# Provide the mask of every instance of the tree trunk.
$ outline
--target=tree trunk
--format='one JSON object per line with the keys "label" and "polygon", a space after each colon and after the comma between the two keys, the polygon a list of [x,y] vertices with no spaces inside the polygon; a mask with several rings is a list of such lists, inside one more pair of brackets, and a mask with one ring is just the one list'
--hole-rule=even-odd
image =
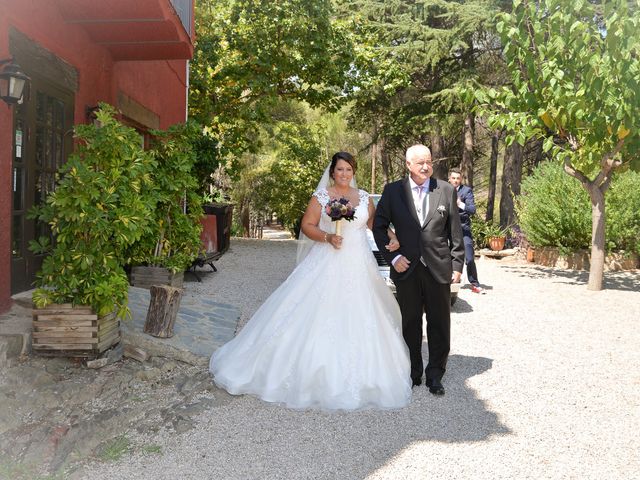
{"label": "tree trunk", "polygon": [[605,195],[597,185],[591,184],[587,186],[592,206],[592,240],[590,266],[587,290],[593,290],[598,291],[603,289],[603,278],[605,254]]}
{"label": "tree trunk", "polygon": [[489,177],[487,210],[485,220],[488,222],[493,220],[494,208],[496,191],[497,177],[497,164],[499,148],[499,142],[501,134],[499,132],[495,132],[492,137],[491,142],[490,172]]}
{"label": "tree trunk", "polygon": [[446,180],[448,176],[448,164],[444,156],[444,141],[441,134],[440,126],[436,123],[434,123],[431,136],[431,149],[433,165],[433,176],[438,179]]}
{"label": "tree trunk", "polygon": [[543,149],[543,144],[544,144],[543,140],[540,139],[536,141],[534,161],[530,171],[528,171],[528,174],[536,167],[545,159],[545,153]]}
{"label": "tree trunk", "polygon": [[520,194],[520,188],[522,172],[523,151],[523,147],[514,141],[505,151],[505,157],[503,169],[501,194],[500,201],[500,225],[503,227],[509,226],[515,223],[514,197]]}
{"label": "tree trunk", "polygon": [[380,156],[383,174],[384,185],[390,183],[392,177],[392,173],[391,160],[383,139],[379,141],[378,149],[379,147],[378,153]]}
{"label": "tree trunk", "polygon": [[243,236],[249,238],[251,237],[250,220],[250,206],[248,200],[247,202],[247,197],[244,197],[241,203],[240,218],[241,223],[243,230]]}
{"label": "tree trunk", "polygon": [[603,289],[603,282],[605,251],[605,227],[606,223],[605,206],[605,194],[611,183],[613,170],[622,166],[622,160],[616,158],[624,144],[624,139],[619,139],[614,149],[604,154],[601,164],[601,170],[593,180],[589,180],[584,173],[574,168],[570,161],[565,160],[564,168],[565,172],[577,179],[583,186],[589,194],[592,205],[592,240],[589,276],[587,289],[598,291]]}
{"label": "tree trunk", "polygon": [[463,137],[463,148],[461,165],[460,166],[463,183],[473,188],[473,157],[474,135],[474,131],[475,127],[473,114],[469,113],[465,118],[464,122]]}
{"label": "tree trunk", "polygon": [[179,308],[182,293],[182,289],[163,285],[154,285],[150,287],[150,302],[143,331],[153,336],[163,338],[168,338],[173,336],[173,327]]}
{"label": "tree trunk", "polygon": [[370,193],[375,193],[375,188],[376,184],[375,180],[376,172],[376,167],[378,152],[377,143],[373,142],[371,146],[371,184]]}

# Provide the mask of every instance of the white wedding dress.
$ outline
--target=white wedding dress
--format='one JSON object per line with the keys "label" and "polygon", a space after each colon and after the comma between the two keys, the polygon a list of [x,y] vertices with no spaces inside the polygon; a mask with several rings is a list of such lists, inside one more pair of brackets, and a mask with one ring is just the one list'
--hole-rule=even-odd
{"label": "white wedding dress", "polygon": [[[216,351],[211,357],[210,368],[216,384],[232,394],[253,394],[268,402],[277,402],[296,409],[310,408],[350,410],[368,408],[399,408],[407,405],[411,397],[410,364],[407,348],[402,336],[400,311],[395,299],[379,273],[366,237],[369,197],[367,192],[359,189],[359,202],[352,222],[343,221],[342,230],[343,241],[341,249],[336,250],[328,243],[315,242],[308,254],[279,288],[274,291],[235,338]],[[335,227],[323,209],[319,226],[323,231],[334,232]],[[326,188],[313,192],[321,205],[326,205],[329,199]]]}

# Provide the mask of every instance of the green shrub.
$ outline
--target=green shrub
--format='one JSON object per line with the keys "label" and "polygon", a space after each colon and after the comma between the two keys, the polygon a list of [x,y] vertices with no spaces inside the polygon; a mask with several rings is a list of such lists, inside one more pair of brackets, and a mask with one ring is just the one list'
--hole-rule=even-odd
{"label": "green shrub", "polygon": [[156,161],[156,167],[151,175],[151,182],[143,194],[151,203],[149,226],[140,239],[133,245],[128,254],[128,263],[135,265],[162,266],[175,272],[186,270],[198,255],[201,248],[200,234],[201,230],[200,218],[203,216],[201,192],[194,171],[196,155],[193,145],[193,137],[198,134],[199,127],[193,123],[175,125],[166,131],[153,131],[154,137],[150,147],[150,153]]}
{"label": "green shrub", "polygon": [[614,178],[611,186],[605,196],[606,208],[606,242],[608,251],[620,251],[640,253],[640,172],[627,171],[618,173]]}
{"label": "green shrub", "polygon": [[78,147],[60,171],[61,177],[54,192],[47,197],[45,203],[33,209],[29,216],[49,225],[56,242],[52,247],[47,236],[31,242],[30,247],[36,253],[48,253],[44,260],[36,282],[38,288],[33,295],[33,301],[38,308],[53,303],[71,303],[77,305],[90,305],[98,314],[103,315],[116,310],[121,317],[127,313],[128,281],[123,269],[125,252],[148,229],[150,205],[142,192],[149,187],[151,171],[154,165],[153,159],[141,148],[139,136],[135,130],[120,123],[114,118],[115,110],[107,104],[102,104],[97,114],[97,124],[75,126],[75,135],[79,142]]}
{"label": "green shrub", "polygon": [[[537,167],[531,175],[522,181],[521,194],[516,200],[516,210],[521,228],[532,246],[554,246],[566,251],[572,251],[590,248],[592,224],[591,215],[591,203],[587,192],[577,180],[564,172],[562,166],[553,162],[544,162]],[[605,197],[607,251],[640,251],[640,192],[637,187],[640,178],[640,174],[632,172],[621,172],[613,179],[612,184]]]}

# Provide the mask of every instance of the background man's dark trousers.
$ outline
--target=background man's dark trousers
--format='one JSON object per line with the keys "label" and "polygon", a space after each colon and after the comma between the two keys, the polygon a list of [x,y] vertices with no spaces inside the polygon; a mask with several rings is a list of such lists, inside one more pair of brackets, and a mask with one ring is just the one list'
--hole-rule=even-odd
{"label": "background man's dark trousers", "polygon": [[465,261],[467,276],[469,283],[474,286],[479,287],[478,275],[474,255],[473,240],[470,229],[467,233],[463,227],[463,238],[465,254]]}

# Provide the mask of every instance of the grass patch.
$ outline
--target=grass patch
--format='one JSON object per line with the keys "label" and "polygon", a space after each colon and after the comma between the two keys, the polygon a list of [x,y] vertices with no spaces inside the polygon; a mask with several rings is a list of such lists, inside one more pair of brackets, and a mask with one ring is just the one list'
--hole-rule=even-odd
{"label": "grass patch", "polygon": [[144,445],[141,450],[145,454],[161,454],[162,450],[161,446],[153,444],[149,444],[151,445]]}
{"label": "grass patch", "polygon": [[125,454],[130,450],[130,441],[125,435],[121,435],[112,439],[105,444],[99,451],[98,456],[102,461],[117,461]]}

